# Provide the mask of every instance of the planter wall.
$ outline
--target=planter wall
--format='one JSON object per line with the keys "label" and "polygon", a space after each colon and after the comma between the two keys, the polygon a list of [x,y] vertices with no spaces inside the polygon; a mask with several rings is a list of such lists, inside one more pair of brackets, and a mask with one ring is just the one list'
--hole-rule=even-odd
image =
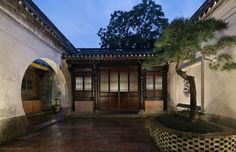
{"label": "planter wall", "polygon": [[150,132],[151,136],[156,144],[162,152],[178,152],[189,152],[204,151],[209,152],[213,151],[232,152],[236,151],[236,135],[222,135],[204,134],[206,135],[200,134],[193,134],[176,131],[166,128],[160,124],[155,122],[153,122],[150,128]]}

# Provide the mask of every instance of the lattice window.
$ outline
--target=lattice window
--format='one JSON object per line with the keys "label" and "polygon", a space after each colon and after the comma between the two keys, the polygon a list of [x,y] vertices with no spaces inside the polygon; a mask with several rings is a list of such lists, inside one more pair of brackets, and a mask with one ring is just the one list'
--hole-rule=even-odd
{"label": "lattice window", "polygon": [[84,90],[87,91],[93,90],[92,89],[92,77],[84,77]]}
{"label": "lattice window", "polygon": [[118,72],[111,72],[110,75],[110,92],[118,92]]}
{"label": "lattice window", "polygon": [[138,90],[138,72],[130,72],[130,92],[137,92]]}
{"label": "lattice window", "polygon": [[162,76],[155,76],[155,90],[162,90]]}
{"label": "lattice window", "polygon": [[100,91],[103,92],[109,92],[109,73],[107,72],[101,72],[100,75]]}
{"label": "lattice window", "polygon": [[128,92],[128,72],[121,72],[120,75],[120,92]]}
{"label": "lattice window", "polygon": [[146,76],[146,90],[154,90],[154,81],[153,76]]}
{"label": "lattice window", "polygon": [[76,77],[76,90],[80,90],[78,91],[83,90],[83,77]]}

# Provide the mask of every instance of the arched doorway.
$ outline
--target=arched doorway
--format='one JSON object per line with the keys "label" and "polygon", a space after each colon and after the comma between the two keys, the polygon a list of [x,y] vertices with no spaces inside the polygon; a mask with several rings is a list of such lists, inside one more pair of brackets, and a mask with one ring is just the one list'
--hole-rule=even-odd
{"label": "arched doorway", "polygon": [[65,101],[65,97],[66,91],[65,92],[66,83],[63,75],[56,63],[49,59],[45,58],[37,59],[30,64],[26,70],[23,77],[21,87],[21,95],[23,108],[27,118],[32,125],[35,125],[52,120],[53,119],[57,119],[56,117],[59,112]]}

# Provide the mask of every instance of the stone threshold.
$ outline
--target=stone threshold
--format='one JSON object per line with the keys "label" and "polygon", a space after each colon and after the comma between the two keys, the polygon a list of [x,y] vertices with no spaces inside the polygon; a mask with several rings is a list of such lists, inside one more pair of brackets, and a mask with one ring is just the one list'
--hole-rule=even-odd
{"label": "stone threshold", "polygon": [[100,114],[94,113],[73,113],[69,115],[68,118],[76,119],[77,118],[135,118],[133,119],[138,118],[150,118],[155,117],[159,115],[160,115],[160,113],[146,114],[148,113],[136,114],[106,114],[98,113]]}
{"label": "stone threshold", "polygon": [[28,114],[25,115],[29,117],[30,117],[42,115],[46,114],[50,114],[54,112],[52,111],[43,111],[41,112],[34,113]]}

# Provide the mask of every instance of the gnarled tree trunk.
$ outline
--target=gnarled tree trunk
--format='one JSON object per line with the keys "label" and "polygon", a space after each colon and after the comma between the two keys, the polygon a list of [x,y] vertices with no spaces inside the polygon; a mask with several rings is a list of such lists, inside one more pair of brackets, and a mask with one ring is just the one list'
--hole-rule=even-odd
{"label": "gnarled tree trunk", "polygon": [[189,119],[192,121],[196,121],[197,119],[197,105],[196,96],[197,98],[196,89],[195,80],[193,76],[190,76],[185,73],[187,72],[182,71],[181,66],[180,68],[181,64],[181,62],[182,61],[178,60],[176,66],[176,70],[177,74],[183,78],[185,80],[189,82],[190,86],[190,110]]}

